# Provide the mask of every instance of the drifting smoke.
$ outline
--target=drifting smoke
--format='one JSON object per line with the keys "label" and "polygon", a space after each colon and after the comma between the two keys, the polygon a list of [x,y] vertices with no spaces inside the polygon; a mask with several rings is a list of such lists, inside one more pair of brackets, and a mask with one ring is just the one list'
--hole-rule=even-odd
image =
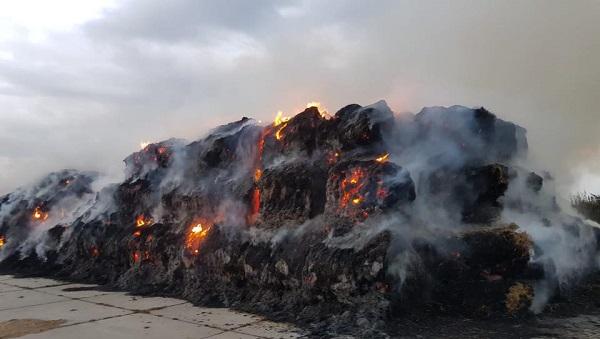
{"label": "drifting smoke", "polygon": [[[441,281],[449,280],[461,298],[467,298],[471,288],[480,292],[481,302],[506,298],[506,312],[515,313],[526,307],[539,313],[555,293],[567,293],[597,267],[597,229],[576,216],[569,215],[557,205],[550,175],[543,177],[527,169],[528,146],[525,129],[497,117],[483,108],[473,109],[460,106],[427,108],[418,113],[395,116],[383,100],[369,106],[347,105],[333,116],[313,105],[291,119],[278,114],[274,123],[263,126],[248,118],[213,129],[206,138],[189,143],[177,138],[142,146],[142,150],[126,157],[125,181],[100,187],[97,174],[66,171],[52,174],[34,186],[18,190],[0,199],[0,259],[12,266],[27,261],[46,263],[64,274],[126,286],[170,286],[189,298],[207,298],[211,295],[226,295],[242,304],[240,287],[257,296],[269,292],[270,284],[295,291],[300,284],[308,291],[326,290],[344,303],[363,307],[362,314],[381,310],[385,302],[370,310],[366,305],[380,298],[350,296],[359,285],[406,308],[422,296],[425,302],[455,303],[440,291]],[[299,305],[303,296],[289,292]],[[423,291],[413,293],[416,285]]]}

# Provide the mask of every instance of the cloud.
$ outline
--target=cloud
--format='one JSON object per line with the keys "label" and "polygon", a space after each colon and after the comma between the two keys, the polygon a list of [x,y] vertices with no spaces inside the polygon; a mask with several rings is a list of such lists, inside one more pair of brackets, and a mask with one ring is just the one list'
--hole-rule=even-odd
{"label": "cloud", "polygon": [[[600,4],[594,1],[508,1],[495,3],[463,0],[450,2],[390,1],[371,3],[360,1],[260,1],[128,0],[92,14],[82,10],[85,20],[70,20],[78,24],[44,27],[44,40],[32,39],[26,34],[0,35],[0,160],[0,193],[7,192],[49,171],[67,167],[119,172],[122,159],[138,147],[139,141],[182,137],[194,140],[215,125],[250,115],[268,122],[279,108],[291,114],[302,108],[307,101],[318,100],[331,110],[353,102],[368,104],[383,98],[398,112],[419,110],[422,106],[459,104],[485,107],[527,128],[535,163],[556,173],[565,190],[586,185],[579,172],[597,178],[600,160],[588,154],[597,154],[600,143],[600,40],[600,27],[595,23]],[[24,20],[9,27],[22,32]]]}

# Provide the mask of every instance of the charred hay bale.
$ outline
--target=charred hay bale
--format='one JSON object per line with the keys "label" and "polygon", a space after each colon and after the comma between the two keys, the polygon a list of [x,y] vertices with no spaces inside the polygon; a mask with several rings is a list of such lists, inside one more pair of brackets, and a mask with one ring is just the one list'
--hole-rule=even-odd
{"label": "charred hay bale", "polygon": [[147,144],[142,150],[133,153],[123,160],[126,166],[126,178],[130,179],[143,177],[150,172],[160,168],[167,168],[171,163],[173,153],[182,145],[183,141],[176,139],[171,139],[157,143]]}
{"label": "charred hay bale", "polygon": [[536,193],[540,192],[543,186],[544,179],[539,175],[534,172],[530,172],[527,176],[526,181],[527,187],[531,190]]}
{"label": "charred hay bale", "polygon": [[470,223],[485,223],[490,222],[498,218],[502,210],[502,205],[499,199],[507,191],[510,180],[515,175],[513,170],[506,166],[499,164],[492,164],[484,166],[465,169],[465,178],[466,186],[458,188],[457,195],[462,196],[464,200],[462,212],[463,221]]}
{"label": "charred hay bale", "polygon": [[327,173],[324,169],[305,162],[296,162],[266,169],[259,182],[259,187],[261,194],[260,216],[263,222],[270,225],[280,225],[285,221],[293,221],[299,224],[322,213],[325,207],[325,197],[327,178]]}
{"label": "charred hay bale", "polygon": [[199,159],[198,168],[202,170],[208,168],[227,168],[233,165],[239,166],[253,158],[252,154],[255,150],[256,146],[256,140],[260,134],[261,128],[252,124],[252,120],[245,117],[240,120],[217,128],[211,131],[210,135],[201,141],[192,143],[188,146],[189,152],[193,157]]}
{"label": "charred hay bale", "polygon": [[20,189],[4,197],[0,206],[2,213],[0,217],[0,235],[3,239],[3,247],[6,252],[17,251],[33,230],[37,229],[41,224],[61,219],[66,210],[73,208],[74,202],[89,198],[93,192],[91,186],[98,174],[91,172],[81,172],[74,170],[64,170],[51,173],[39,181],[28,190]]}
{"label": "charred hay bale", "polygon": [[126,182],[119,185],[115,193],[115,202],[122,213],[132,215],[148,210],[152,204],[151,198],[152,196],[151,183],[148,181],[143,179],[139,179],[132,182]]}
{"label": "charred hay bale", "polygon": [[381,101],[372,106],[362,107],[356,104],[346,106],[338,111],[331,122],[327,127],[329,129],[330,143],[337,144],[343,152],[367,146],[375,145],[383,142],[383,135],[384,131],[391,128],[395,122],[393,114],[387,106],[385,102]]}
{"label": "charred hay bale", "polygon": [[[473,109],[462,106],[453,106],[449,107],[431,107],[425,108],[416,115],[413,123],[417,123],[414,141],[421,144],[438,143],[441,147],[460,151],[460,156],[467,162],[483,163],[496,162],[507,162],[526,153],[527,149],[526,130],[518,125],[499,119],[484,108]],[[440,145],[439,141],[444,141]]]}
{"label": "charred hay bale", "polygon": [[399,205],[413,201],[416,197],[414,184],[408,172],[401,167],[388,161],[366,160],[351,160],[340,162],[330,169],[327,184],[327,195],[326,210],[335,215],[361,218],[365,218],[373,211],[390,209]]}
{"label": "charred hay bale", "polygon": [[250,160],[255,158],[254,153],[256,152],[257,140],[261,132],[262,128],[253,124],[253,120],[245,117],[240,120],[213,129],[207,137],[201,140],[195,141],[185,147],[187,160],[193,167],[192,174],[199,175],[199,174],[206,175],[207,170],[216,169],[223,170],[228,168],[233,169],[243,166]]}
{"label": "charred hay bale", "polygon": [[[518,230],[515,224],[504,227],[472,230],[463,233],[459,238],[464,244],[464,248],[453,257],[446,259],[456,263],[446,264],[446,271],[435,271],[436,278],[445,283],[438,286],[434,298],[448,305],[448,309],[453,310],[460,306],[462,312],[472,315],[486,317],[495,314],[515,314],[527,310],[533,296],[530,279],[533,275],[530,271],[535,269],[529,265],[533,242],[527,234]],[[515,291],[515,286],[522,286],[519,291]]]}
{"label": "charred hay bale", "polygon": [[517,174],[512,168],[499,164],[491,164],[480,166],[471,166],[454,169],[450,168],[441,168],[425,175],[425,178],[420,178],[420,182],[424,182],[423,194],[430,195],[429,200],[437,201],[448,210],[457,209],[463,221],[469,223],[489,223],[499,218],[503,206],[499,198],[503,196],[507,189],[511,180]]}
{"label": "charred hay bale", "polygon": [[269,137],[266,144],[265,151],[265,158],[267,161],[275,157],[279,154],[287,154],[311,156],[323,142],[323,137],[327,137],[323,134],[324,127],[327,122],[316,107],[310,107],[289,120],[285,121],[280,124],[269,128]]}
{"label": "charred hay bale", "polygon": [[258,242],[232,238],[217,229],[206,240],[194,266],[191,267],[185,277],[187,294],[194,299],[214,302],[218,300],[224,305],[234,305],[239,308],[273,314],[279,312],[291,312],[305,319],[316,319],[342,313],[350,309],[357,309],[371,311],[381,317],[387,306],[385,296],[388,291],[385,275],[384,260],[390,241],[389,233],[381,233],[359,249],[341,248],[324,244],[323,233],[306,233],[300,236],[286,237],[280,243]]}
{"label": "charred hay bale", "polygon": [[[405,274],[403,281],[396,283],[400,288],[392,297],[391,312],[403,314],[425,310],[432,310],[449,314],[458,313],[470,316],[484,317],[509,314],[513,315],[528,311],[533,295],[532,282],[542,277],[534,271],[540,268],[529,265],[533,243],[527,234],[519,231],[516,224],[502,227],[473,229],[449,238],[443,248],[432,244],[424,239],[418,240],[412,244],[412,260],[401,260]],[[397,255],[391,252],[388,258],[388,267],[396,267]]]}
{"label": "charred hay bale", "polygon": [[517,225],[511,223],[511,225],[499,228],[479,229],[466,232],[460,237],[467,244],[467,249],[463,259],[470,269],[483,275],[497,275],[500,277],[517,277],[522,274],[528,269],[531,252],[534,244],[528,234],[519,230]]}

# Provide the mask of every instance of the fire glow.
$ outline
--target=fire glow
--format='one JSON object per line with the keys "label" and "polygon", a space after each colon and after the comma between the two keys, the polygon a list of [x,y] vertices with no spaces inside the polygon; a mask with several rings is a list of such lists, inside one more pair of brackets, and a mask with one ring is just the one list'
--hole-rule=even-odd
{"label": "fire glow", "polygon": [[382,163],[387,162],[389,159],[389,153],[387,153],[375,159],[377,162]]}
{"label": "fire glow", "polygon": [[288,122],[290,119],[290,117],[283,117],[283,113],[282,111],[278,111],[278,112],[273,123],[273,127],[277,127],[280,126],[275,133],[275,137],[277,140],[281,140],[283,131],[287,126]]}
{"label": "fire glow", "polygon": [[32,213],[33,219],[40,221],[44,221],[48,219],[49,215],[46,211],[45,213],[39,206],[35,208],[33,214]]}
{"label": "fire glow", "polygon": [[321,117],[325,119],[329,119],[330,117],[327,111],[322,106],[320,102],[316,102],[315,101],[307,103],[306,108],[314,107],[317,108]]}
{"label": "fire glow", "polygon": [[5,237],[1,235],[0,236],[0,249],[2,249],[2,246],[3,248],[6,242]]}
{"label": "fire glow", "polygon": [[147,218],[143,215],[145,214],[141,214],[136,217],[135,222],[136,227],[140,228],[142,227],[149,226],[152,224],[153,220],[151,218]]}
{"label": "fire glow", "polygon": [[364,185],[365,173],[363,169],[359,167],[351,169],[348,177],[348,175],[342,180],[341,184],[341,188],[342,194],[339,203],[340,210],[346,208],[350,201],[354,205],[358,205],[364,200],[360,192]]}
{"label": "fire glow", "polygon": [[204,222],[198,222],[193,224],[193,225],[187,236],[186,241],[185,247],[191,254],[196,255],[199,253],[199,249],[203,239],[205,239],[212,226]]}

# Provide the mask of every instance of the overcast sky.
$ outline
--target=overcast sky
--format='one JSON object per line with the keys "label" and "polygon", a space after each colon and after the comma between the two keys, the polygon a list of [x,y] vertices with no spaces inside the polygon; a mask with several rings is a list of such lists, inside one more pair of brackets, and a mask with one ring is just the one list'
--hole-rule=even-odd
{"label": "overcast sky", "polygon": [[418,111],[422,106],[449,105],[484,106],[503,118],[527,127],[533,159],[555,173],[566,190],[600,190],[600,0],[433,1],[311,1],[85,0],[22,0],[0,2],[0,195],[49,171],[69,167],[119,173],[123,167],[121,159],[139,148],[140,140],[156,141],[172,137],[196,139],[218,124],[248,116],[270,121],[277,111],[298,112],[308,101],[319,101],[332,112],[349,103],[369,104],[384,98],[395,112]]}

